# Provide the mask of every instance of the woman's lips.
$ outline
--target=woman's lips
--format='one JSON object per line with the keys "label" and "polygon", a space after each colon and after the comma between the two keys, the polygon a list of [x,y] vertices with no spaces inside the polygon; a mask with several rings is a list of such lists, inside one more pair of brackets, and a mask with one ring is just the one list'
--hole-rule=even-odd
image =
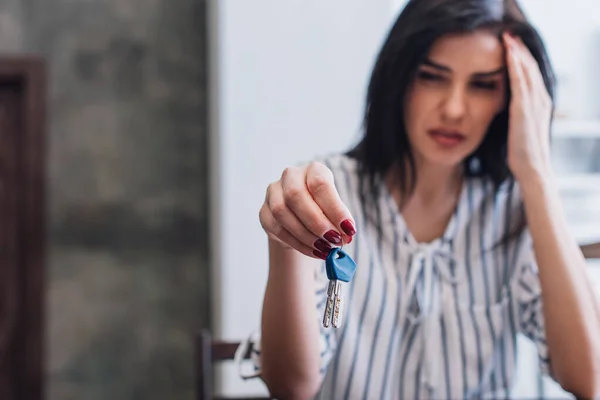
{"label": "woman's lips", "polygon": [[444,147],[453,147],[458,145],[462,143],[466,138],[462,133],[454,130],[437,129],[433,129],[428,131],[429,134],[435,142]]}

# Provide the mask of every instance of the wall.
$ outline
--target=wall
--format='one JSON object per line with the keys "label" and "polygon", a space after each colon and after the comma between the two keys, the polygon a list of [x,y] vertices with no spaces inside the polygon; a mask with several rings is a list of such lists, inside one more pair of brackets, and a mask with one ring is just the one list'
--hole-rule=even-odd
{"label": "wall", "polygon": [[[284,167],[321,155],[344,150],[358,138],[358,125],[362,110],[364,89],[374,55],[391,21],[407,0],[288,1],[266,0],[245,1],[215,0],[210,2],[214,24],[211,31],[211,61],[215,63],[211,80],[218,83],[211,99],[215,143],[212,153],[212,215],[217,216],[211,229],[212,246],[215,255],[213,305],[216,335],[237,341],[259,327],[260,314],[268,267],[266,238],[259,224],[258,214],[268,183],[277,179]],[[588,50],[598,25],[597,14],[583,11],[594,7],[593,0],[522,0],[522,4],[544,37],[561,78],[569,87],[561,87],[561,102],[574,118],[593,118],[600,102],[591,102]],[[516,395],[537,395],[536,359],[532,357],[529,342],[521,341],[522,351]],[[226,393],[265,392],[260,383],[240,383],[233,368],[224,369],[220,389]],[[546,394],[563,394],[547,382]]]}
{"label": "wall", "polygon": [[[238,0],[215,0],[210,2],[213,25],[210,36],[212,49],[211,60],[216,63],[210,80],[218,83],[211,99],[215,137],[211,172],[214,179],[212,215],[216,215],[211,236],[215,255],[213,305],[215,320],[215,334],[223,338],[238,340],[245,337],[260,325],[260,311],[267,273],[267,242],[258,220],[258,214],[268,183],[278,178],[286,166],[345,149],[358,138],[365,86],[375,53],[389,22],[391,6],[389,0],[315,0],[293,1],[267,0],[244,1]],[[226,372],[220,390],[230,393],[263,391],[259,382],[244,384],[237,380],[233,369]]]}
{"label": "wall", "polygon": [[48,185],[49,195],[48,352],[49,398],[58,400],[81,399],[192,399],[193,391],[191,333],[208,324],[207,203],[205,37],[204,2],[200,0],[95,0],[80,1],[56,0],[8,0],[0,5],[0,51],[6,55],[24,52],[44,55],[49,67]]}
{"label": "wall", "polygon": [[[212,0],[214,28],[211,35],[218,90],[213,97],[214,135],[213,212],[207,210],[206,74],[204,0],[5,0],[0,7],[0,50],[7,55],[25,51],[47,56],[50,76],[49,183],[50,246],[48,307],[49,389],[50,399],[192,399],[191,331],[208,324],[208,295],[214,291],[215,334],[238,339],[257,326],[262,293],[266,278],[266,244],[256,216],[266,187],[286,165],[347,147],[357,136],[364,84],[374,53],[394,12],[404,4],[404,0],[374,0],[281,2],[273,0]],[[570,75],[575,83],[564,97],[567,107],[579,118],[594,115],[597,109],[586,64],[598,22],[593,0],[522,0],[524,6],[541,28],[560,73]],[[214,216],[215,287],[208,290],[207,216]],[[240,387],[231,379],[231,391]]]}
{"label": "wall", "polygon": [[[600,59],[600,31],[599,4],[593,0],[573,0],[568,2],[557,0],[523,0],[521,2],[526,12],[538,29],[544,40],[552,62],[557,74],[557,116],[575,121],[575,126],[581,121],[588,121],[587,125],[596,126],[596,133],[587,133],[600,139],[600,131],[597,122],[600,118],[600,80],[597,73],[597,66]],[[567,218],[570,224],[571,233],[584,242],[600,240],[597,228],[600,224],[590,200],[598,197],[597,190],[566,190],[567,184],[562,193]],[[575,171],[579,167],[582,172],[590,173],[591,161],[599,157],[593,153],[594,143],[580,140],[567,140],[568,135],[584,133],[567,129],[565,138],[555,141],[554,149],[556,170],[564,183],[575,184],[585,187],[585,182],[572,174],[566,174],[567,170]],[[531,373],[532,369],[537,369],[536,351],[528,341],[522,341],[519,353],[520,357],[520,380],[518,384],[518,393],[546,398],[572,398],[555,381],[546,377],[539,382],[539,393]],[[600,263],[589,261],[589,273],[597,288],[600,289]],[[581,151],[582,142],[593,149],[587,154]],[[563,163],[560,155],[569,154],[569,163]],[[591,183],[599,178],[589,178]]]}
{"label": "wall", "polygon": [[574,0],[570,1],[552,0],[522,0],[521,3],[526,12],[543,36],[559,79],[558,95],[560,96],[558,105],[560,110],[572,118],[583,119],[600,119],[600,81],[597,74],[597,66],[600,59],[600,15],[598,1],[590,0]]}

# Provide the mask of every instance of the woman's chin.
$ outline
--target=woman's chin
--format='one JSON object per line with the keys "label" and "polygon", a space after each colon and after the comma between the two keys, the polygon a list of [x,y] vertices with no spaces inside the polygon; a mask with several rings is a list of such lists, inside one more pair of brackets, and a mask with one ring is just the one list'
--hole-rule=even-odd
{"label": "woman's chin", "polygon": [[441,152],[437,151],[433,151],[428,154],[425,158],[429,164],[447,168],[455,168],[461,165],[468,154],[463,151],[447,151]]}

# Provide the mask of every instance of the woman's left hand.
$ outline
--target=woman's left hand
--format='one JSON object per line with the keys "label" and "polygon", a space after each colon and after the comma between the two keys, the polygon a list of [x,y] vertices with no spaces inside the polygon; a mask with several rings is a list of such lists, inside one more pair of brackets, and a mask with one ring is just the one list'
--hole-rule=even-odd
{"label": "woman's left hand", "polygon": [[508,157],[509,168],[517,180],[521,183],[533,176],[538,177],[547,175],[551,171],[550,162],[549,136],[552,106],[552,100],[546,89],[538,64],[533,56],[521,40],[505,33],[504,38],[511,93],[511,102],[509,106]]}

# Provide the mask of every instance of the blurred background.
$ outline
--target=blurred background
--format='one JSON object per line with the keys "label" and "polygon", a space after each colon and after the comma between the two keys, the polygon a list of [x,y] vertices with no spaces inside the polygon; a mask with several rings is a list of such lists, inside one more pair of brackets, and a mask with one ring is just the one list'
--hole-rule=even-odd
{"label": "blurred background", "polygon": [[[42,173],[46,188],[44,236],[46,253],[43,277],[43,332],[45,389],[48,399],[194,399],[194,338],[201,328],[208,328],[216,339],[241,340],[258,328],[267,271],[267,243],[257,218],[266,187],[286,166],[345,149],[358,140],[365,88],[374,57],[391,22],[404,5],[405,0],[3,0],[0,5],[0,84],[4,64],[33,57],[43,62],[46,85],[43,93],[45,157]],[[600,6],[596,0],[520,0],[523,7],[544,38],[559,79],[553,153],[571,229],[581,244],[600,240],[600,22]],[[538,376],[534,349],[524,340],[520,352],[517,398],[567,397],[555,384]],[[234,368],[221,368],[216,390],[228,394],[263,394],[265,389],[259,381],[241,382]],[[590,271],[600,284],[600,264],[590,261]]]}

